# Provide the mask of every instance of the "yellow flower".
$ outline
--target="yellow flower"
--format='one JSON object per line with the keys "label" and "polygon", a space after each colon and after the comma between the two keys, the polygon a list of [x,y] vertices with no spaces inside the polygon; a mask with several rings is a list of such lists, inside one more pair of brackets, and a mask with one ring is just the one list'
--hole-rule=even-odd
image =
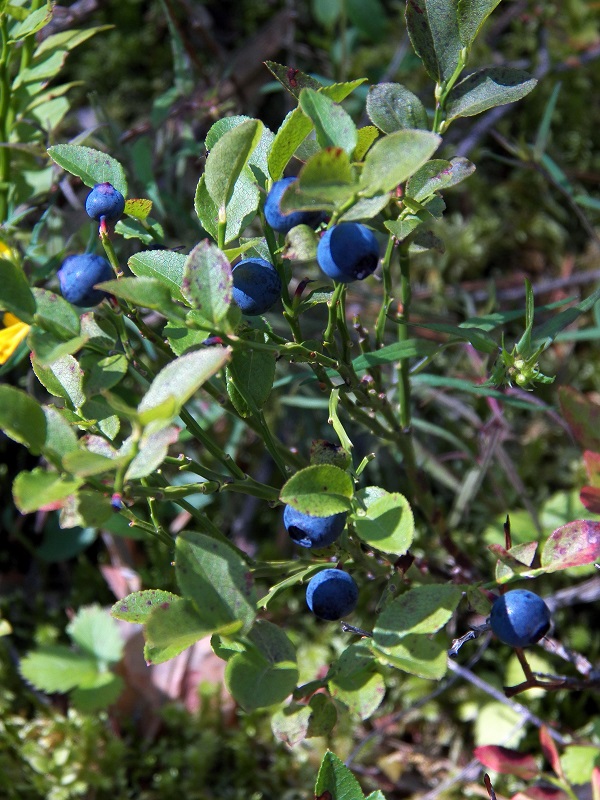
{"label": "yellow flower", "polygon": [[3,320],[4,328],[0,330],[0,364],[4,364],[10,358],[21,342],[28,334],[30,327],[29,325],[21,321],[11,313],[5,312]]}

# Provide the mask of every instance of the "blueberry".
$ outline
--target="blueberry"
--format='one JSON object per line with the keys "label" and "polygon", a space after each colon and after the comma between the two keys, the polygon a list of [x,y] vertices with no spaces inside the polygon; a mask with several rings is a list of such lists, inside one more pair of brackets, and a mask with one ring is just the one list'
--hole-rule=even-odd
{"label": "blueberry", "polygon": [[64,298],[75,305],[85,307],[95,306],[108,296],[104,291],[93,288],[95,284],[110,280],[114,277],[113,270],[107,260],[100,256],[91,254],[80,254],[67,257],[58,272],[61,292]]}
{"label": "blueberry", "polygon": [[85,207],[87,215],[98,222],[103,215],[108,223],[114,223],[122,216],[125,206],[125,200],[122,194],[109,183],[105,182],[96,184],[86,198]]}
{"label": "blueberry", "polygon": [[280,278],[275,268],[266,260],[259,258],[249,258],[238,263],[233,270],[233,299],[244,314],[251,316],[261,315],[270,309],[281,296],[282,286]]}
{"label": "blueberry", "polygon": [[349,614],[355,609],[358,598],[358,588],[353,578],[348,574],[340,570],[330,568],[318,572],[309,582],[306,593],[306,600],[309,608],[319,618],[330,621],[337,620]]}
{"label": "blueberry", "polygon": [[308,548],[313,547],[326,547],[333,543],[340,535],[344,528],[347,514],[344,512],[324,517],[312,516],[300,512],[286,504],[283,517],[285,527],[293,541],[300,546]]}
{"label": "blueberry", "polygon": [[274,183],[267,197],[264,208],[265,217],[267,222],[272,229],[282,233],[286,233],[295,226],[303,224],[315,228],[326,219],[326,215],[322,211],[298,211],[287,213],[282,212],[280,206],[282,195],[289,185],[295,182],[297,178],[291,177],[285,178]]}
{"label": "blueberry", "polygon": [[319,242],[317,250],[317,261],[324,273],[334,280],[345,283],[364,279],[374,272],[378,264],[379,258],[379,244],[373,232],[363,224],[352,222],[348,222],[335,225],[326,231]]}
{"label": "blueberry", "polygon": [[537,595],[527,590],[518,589],[507,592],[496,599],[493,604],[489,620],[493,632],[502,642],[515,647],[525,647],[533,644],[540,640],[549,630],[551,622],[550,610],[542,599]]}

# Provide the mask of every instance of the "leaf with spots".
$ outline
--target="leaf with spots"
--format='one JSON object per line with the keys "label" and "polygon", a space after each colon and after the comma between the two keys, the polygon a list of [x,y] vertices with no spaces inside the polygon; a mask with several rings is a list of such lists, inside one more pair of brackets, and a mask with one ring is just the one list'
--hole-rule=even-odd
{"label": "leaf with spots", "polygon": [[89,147],[67,144],[59,144],[48,148],[48,155],[62,168],[81,179],[85,185],[91,188],[98,183],[110,182],[125,198],[127,194],[127,182],[124,170],[121,164],[112,157],[102,152]]}
{"label": "leaf with spots", "polygon": [[170,592],[162,590],[142,590],[128,595],[124,598],[113,605],[110,612],[113,617],[117,619],[133,623],[145,624],[148,620],[154,609],[163,603],[171,603],[180,598],[176,595]]}
{"label": "leaf with spots", "polygon": [[560,527],[553,532],[545,543],[541,556],[541,565],[548,572],[552,572],[573,567],[594,563],[600,560],[600,522],[587,520],[577,520]]}
{"label": "leaf with spots", "polygon": [[193,249],[187,258],[185,264],[181,289],[185,298],[201,315],[205,320],[212,324],[216,324],[225,316],[232,301],[232,291],[233,285],[231,265],[223,252],[208,240],[203,240]]}

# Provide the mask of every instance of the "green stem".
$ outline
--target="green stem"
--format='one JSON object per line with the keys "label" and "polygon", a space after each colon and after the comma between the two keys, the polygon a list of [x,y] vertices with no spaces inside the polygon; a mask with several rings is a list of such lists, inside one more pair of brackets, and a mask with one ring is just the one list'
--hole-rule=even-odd
{"label": "green stem", "polygon": [[287,480],[288,474],[286,466],[279,453],[278,444],[275,440],[265,420],[262,410],[258,410],[255,415],[261,430],[264,442],[266,447],[281,473]]}
{"label": "green stem", "polygon": [[[412,298],[412,293],[410,281],[410,259],[407,246],[401,246],[400,251],[401,289],[402,309],[399,314],[398,341],[403,342],[409,339],[409,329],[410,309]],[[409,363],[407,358],[402,358],[399,363],[398,387],[399,397],[399,410],[401,425],[404,430],[409,432],[411,424],[411,391],[409,371]]]}
{"label": "green stem", "polygon": [[394,237],[390,234],[382,264],[382,270],[384,293],[383,301],[377,318],[376,327],[376,349],[381,348],[384,344],[385,324],[390,307],[393,300],[392,293],[392,282],[390,265],[394,247]]}
{"label": "green stem", "polygon": [[172,548],[174,543],[172,538],[161,528],[160,532],[152,525],[138,518],[127,508],[123,508],[120,513],[128,519],[130,527],[138,528],[152,535],[170,548]]}
{"label": "green stem", "polygon": [[445,108],[448,97],[452,89],[465,67],[469,56],[469,48],[463,48],[460,53],[457,65],[453,73],[448,80],[436,85],[435,94],[436,103],[433,124],[432,128],[434,133],[443,133],[446,129],[448,125],[445,118]]}
{"label": "green stem", "polygon": [[[9,68],[10,50],[8,43],[8,33],[6,17],[3,12],[0,22],[1,51],[0,60],[0,142],[5,143],[9,142],[9,122],[11,91]],[[0,150],[0,223],[2,224],[6,221],[8,214],[8,203],[9,199],[11,166],[10,159],[10,148],[4,145]]]}
{"label": "green stem", "polygon": [[245,479],[245,472],[236,464],[229,454],[225,453],[219,446],[215,444],[209,436],[201,427],[190,413],[183,407],[180,412],[180,416],[183,421],[190,432],[211,454],[218,462],[222,464],[233,477],[240,479]]}
{"label": "green stem", "polygon": [[323,343],[326,348],[335,351],[335,345],[334,332],[336,327],[337,317],[337,307],[346,287],[344,283],[334,282],[334,290],[328,304],[328,321],[326,329],[324,333]]}

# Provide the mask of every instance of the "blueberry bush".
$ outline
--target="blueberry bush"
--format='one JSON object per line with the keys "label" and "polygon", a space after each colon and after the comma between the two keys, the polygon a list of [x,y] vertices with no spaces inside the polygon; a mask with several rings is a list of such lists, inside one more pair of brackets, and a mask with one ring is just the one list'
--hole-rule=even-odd
{"label": "blueberry bush", "polygon": [[[477,165],[458,152],[452,130],[476,130],[474,119],[528,100],[538,81],[519,65],[473,63],[481,32],[500,0],[408,0],[404,20],[414,60],[425,69],[414,85],[347,77],[347,55],[333,50],[337,81],[321,80],[295,66],[266,60],[273,84],[291,109],[272,129],[257,116],[218,114],[204,136],[205,157],[186,205],[196,231],[183,245],[171,236],[186,228],[138,172],[140,157],[127,159],[85,136],[66,143],[47,136],[68,110],[62,103],[30,126],[31,112],[63,98],[71,85],[46,90],[43,83],[71,49],[102,28],[56,33],[36,45],[35,35],[53,18],[49,5],[7,6],[1,13],[4,48],[0,113],[4,142],[20,140],[28,147],[2,148],[0,163],[1,270],[0,427],[21,455],[11,489],[17,519],[52,520],[55,563],[99,545],[100,535],[147,553],[143,585],[118,592],[109,617],[96,603],[82,603],[66,628],[70,643],[40,640],[19,660],[19,673],[40,696],[62,694],[75,715],[114,708],[126,685],[119,671],[127,622],[143,627],[145,664],[164,665],[205,638],[224,665],[224,685],[249,724],[266,708],[274,738],[296,749],[315,737],[338,744],[359,723],[369,730],[368,743],[405,689],[425,704],[460,675],[478,684],[477,660],[491,650],[479,688],[505,682],[502,660],[515,659],[505,698],[598,690],[598,669],[572,646],[554,613],[560,606],[541,597],[564,586],[560,577],[592,576],[600,555],[600,523],[563,509],[522,517],[518,448],[511,464],[500,440],[503,421],[544,414],[556,419],[552,384],[562,371],[561,348],[574,331],[597,339],[587,321],[600,300],[600,291],[539,304],[530,278],[522,280],[517,309],[495,305],[492,285],[479,306],[457,292],[451,314],[440,313],[446,298],[442,270],[425,303],[419,298],[420,282],[444,254],[455,187],[473,180]],[[582,725],[584,739],[568,741],[531,714],[553,774],[544,778],[570,798],[579,782],[600,791],[599,728]],[[598,513],[597,408],[589,398],[562,388],[561,413],[584,448],[590,484],[581,496],[592,517]],[[564,194],[568,208],[598,210],[595,198],[576,194],[546,150],[557,94],[552,94],[533,145],[506,145],[517,164],[536,163]],[[384,800],[383,790],[366,779],[367,794],[337,754],[325,751],[314,787],[318,800]],[[529,781],[541,775],[536,760],[503,745],[478,743],[473,758],[498,773]],[[56,187],[86,187],[83,216],[57,247]],[[370,25],[355,3],[315,4],[315,16],[332,29],[348,18],[367,37]],[[495,438],[510,492],[488,474],[487,450],[473,441]],[[39,192],[37,222],[29,227],[24,180],[30,174]],[[37,160],[29,172],[16,162],[33,154]],[[9,64],[20,46],[19,70]],[[347,764],[359,754],[346,745]],[[15,628],[9,614],[2,635]],[[391,760],[380,770],[395,775]]]}

